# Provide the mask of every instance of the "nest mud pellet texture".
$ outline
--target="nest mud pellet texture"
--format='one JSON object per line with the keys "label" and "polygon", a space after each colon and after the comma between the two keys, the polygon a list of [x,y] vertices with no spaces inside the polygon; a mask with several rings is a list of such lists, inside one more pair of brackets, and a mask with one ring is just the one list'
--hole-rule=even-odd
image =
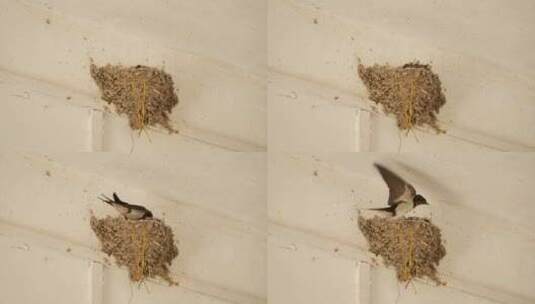
{"label": "nest mud pellet texture", "polygon": [[176,284],[171,277],[169,272],[169,268],[174,258],[178,256],[178,250],[175,244],[171,228],[158,219],[138,220],[128,220],[121,217],[107,217],[102,219],[98,219],[93,216],[90,222],[92,229],[101,243],[103,252],[114,257],[119,266],[126,266],[129,271],[131,280],[135,282],[141,282],[148,278],[154,278],[158,276],[165,280],[170,284]]}
{"label": "nest mud pellet texture", "polygon": [[130,127],[135,130],[142,130],[146,127],[150,126],[161,125],[171,133],[176,132],[170,124],[169,115],[174,107],[178,104],[178,98],[175,92],[173,80],[171,76],[163,71],[155,68],[140,65],[132,67],[124,67],[120,65],[108,65],[101,67],[91,64],[90,71],[92,77],[101,91],[102,97],[108,104],[113,104],[118,114],[126,114],[129,119]]}
{"label": "nest mud pellet texture", "polygon": [[439,109],[445,104],[446,100],[441,87],[441,82],[438,76],[432,72],[431,66],[417,63],[408,63],[400,67],[392,67],[388,65],[374,65],[368,68],[359,63],[358,72],[360,77],[363,81],[369,92],[369,98],[377,104],[382,104],[385,112],[388,114],[394,114],[397,118],[398,127],[403,130],[409,130],[414,127],[428,125],[439,133],[445,132],[438,125],[436,116],[439,112]]}
{"label": "nest mud pellet texture", "polygon": [[368,241],[371,252],[382,257],[386,265],[395,267],[397,274],[398,280],[402,282],[409,282],[415,278],[422,278],[427,277],[439,285],[444,284],[439,278],[436,269],[441,259],[445,256],[446,252],[445,248],[442,243],[440,229],[427,220],[418,218],[401,218],[397,219],[376,217],[367,219],[359,216],[359,227],[362,232]]}

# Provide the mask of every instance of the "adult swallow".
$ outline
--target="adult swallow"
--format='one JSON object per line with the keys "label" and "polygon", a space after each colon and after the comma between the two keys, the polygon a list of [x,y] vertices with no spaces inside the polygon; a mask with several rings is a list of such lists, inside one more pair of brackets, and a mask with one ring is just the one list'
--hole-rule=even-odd
{"label": "adult swallow", "polygon": [[422,195],[418,194],[413,186],[391,171],[383,166],[378,164],[373,164],[378,170],[389,189],[388,207],[382,208],[368,209],[370,210],[390,212],[394,216],[401,216],[409,212],[417,206],[424,204],[428,204],[426,200]]}
{"label": "adult swallow", "polygon": [[113,200],[106,196],[102,194],[99,199],[115,208],[115,209],[127,219],[133,220],[150,219],[154,216],[152,214],[149,210],[142,206],[130,204],[121,200],[114,191],[113,196]]}

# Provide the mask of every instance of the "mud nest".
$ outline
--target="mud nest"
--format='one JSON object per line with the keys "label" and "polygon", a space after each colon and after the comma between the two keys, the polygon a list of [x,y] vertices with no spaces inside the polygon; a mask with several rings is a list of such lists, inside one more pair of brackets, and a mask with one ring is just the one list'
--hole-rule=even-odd
{"label": "mud nest", "polygon": [[359,217],[359,227],[362,232],[368,241],[371,252],[382,257],[386,265],[395,267],[397,273],[397,277],[400,282],[409,282],[415,278],[422,278],[427,277],[439,285],[445,284],[439,279],[436,268],[439,264],[440,260],[446,255],[446,250],[442,243],[440,229],[427,220],[418,218],[401,218],[397,219],[376,217],[369,219]]}
{"label": "mud nest", "polygon": [[98,67],[92,63],[90,67],[90,73],[100,90],[103,98],[108,104],[114,104],[117,113],[128,115],[130,127],[135,130],[142,130],[148,126],[160,125],[172,133],[178,132],[170,125],[169,115],[174,107],[178,104],[178,98],[175,92],[173,80],[171,76],[163,71],[155,68],[139,65],[132,67],[124,67],[120,65],[107,65],[102,67]]}
{"label": "mud nest", "polygon": [[439,112],[439,109],[445,104],[446,100],[441,87],[441,82],[438,76],[431,69],[430,65],[424,65],[417,62],[406,64],[400,67],[392,67],[388,65],[374,65],[368,68],[359,63],[358,70],[358,74],[363,81],[369,92],[369,97],[373,102],[383,105],[384,111],[388,114],[394,114],[397,118],[398,127],[402,130],[409,130],[416,126],[421,126],[428,125],[438,133],[444,132],[438,125],[436,116]]}
{"label": "mud nest", "polygon": [[174,259],[178,254],[178,250],[174,242],[173,235],[171,228],[158,219],[138,220],[127,220],[121,217],[107,217],[102,219],[98,219],[93,216],[90,221],[91,227],[100,241],[102,246],[102,251],[107,254],[114,257],[119,266],[125,266],[128,268],[131,280],[135,282],[142,282],[148,278],[154,278],[158,276],[165,280],[171,285],[177,284],[172,279],[169,272],[169,267]]}

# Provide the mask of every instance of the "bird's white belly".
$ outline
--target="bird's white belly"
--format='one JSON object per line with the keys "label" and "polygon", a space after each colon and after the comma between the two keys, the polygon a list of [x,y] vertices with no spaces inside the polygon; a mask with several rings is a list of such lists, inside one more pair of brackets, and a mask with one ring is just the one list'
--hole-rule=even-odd
{"label": "bird's white belly", "polygon": [[136,210],[134,209],[129,212],[130,213],[125,214],[125,217],[132,220],[137,220],[142,218],[145,214],[145,212],[140,210]]}
{"label": "bird's white belly", "polygon": [[396,208],[396,217],[399,217],[404,215],[411,211],[413,208],[413,203],[411,202],[402,202],[398,204]]}

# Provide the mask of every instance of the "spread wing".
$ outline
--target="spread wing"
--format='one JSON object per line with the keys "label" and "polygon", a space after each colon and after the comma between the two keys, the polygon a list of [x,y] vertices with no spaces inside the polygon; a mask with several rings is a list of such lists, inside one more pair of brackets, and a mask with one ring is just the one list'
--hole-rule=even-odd
{"label": "spread wing", "polygon": [[374,164],[378,170],[389,189],[389,195],[388,204],[392,206],[397,204],[401,201],[407,201],[413,198],[416,194],[414,187],[405,181],[399,176],[383,166],[378,164]]}

